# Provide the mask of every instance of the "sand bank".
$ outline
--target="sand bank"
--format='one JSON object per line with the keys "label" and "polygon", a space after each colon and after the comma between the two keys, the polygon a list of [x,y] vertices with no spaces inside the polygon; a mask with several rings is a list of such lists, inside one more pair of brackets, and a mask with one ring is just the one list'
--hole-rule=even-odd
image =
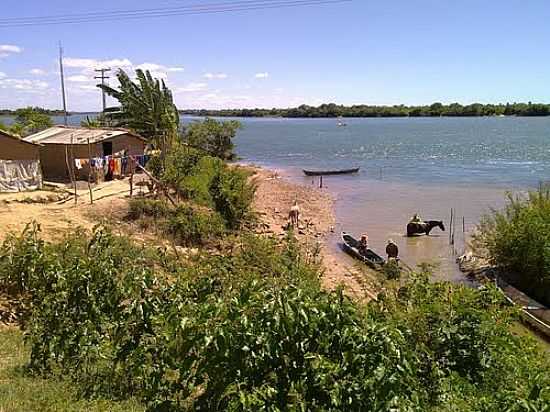
{"label": "sand bank", "polygon": [[300,208],[300,224],[295,234],[300,243],[308,248],[315,247],[319,248],[324,270],[322,281],[325,287],[332,289],[342,285],[349,294],[360,299],[370,299],[375,298],[379,282],[376,275],[364,267],[360,267],[355,261],[329,245],[337,234],[334,233],[336,224],[334,209],[334,198],[327,190],[293,183],[283,178],[277,171],[264,169],[254,166],[245,166],[254,172],[254,178],[258,187],[254,204],[254,208],[259,215],[261,222],[260,233],[282,236],[286,233],[285,228],[288,222],[288,212],[296,199]]}

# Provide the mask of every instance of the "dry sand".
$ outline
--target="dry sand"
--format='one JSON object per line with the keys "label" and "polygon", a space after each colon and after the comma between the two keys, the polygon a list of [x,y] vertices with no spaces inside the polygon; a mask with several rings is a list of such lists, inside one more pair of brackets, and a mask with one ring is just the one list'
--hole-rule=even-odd
{"label": "dry sand", "polygon": [[288,212],[296,199],[300,208],[300,224],[295,233],[299,241],[308,248],[319,246],[324,270],[322,281],[324,286],[329,289],[334,289],[341,285],[347,293],[361,300],[368,300],[376,298],[375,291],[379,289],[379,282],[376,274],[365,267],[361,267],[354,261],[342,253],[331,248],[328,241],[333,234],[335,223],[334,200],[327,190],[295,184],[280,177],[276,172],[256,167],[247,166],[255,173],[254,178],[258,186],[254,206],[264,224],[264,233],[282,236],[286,233],[285,228],[288,222]]}

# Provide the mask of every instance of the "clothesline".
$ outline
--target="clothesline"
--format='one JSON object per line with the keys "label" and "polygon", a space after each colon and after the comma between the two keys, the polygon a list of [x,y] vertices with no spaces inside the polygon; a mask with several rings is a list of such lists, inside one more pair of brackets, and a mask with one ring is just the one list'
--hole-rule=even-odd
{"label": "clothesline", "polygon": [[104,176],[122,176],[127,174],[130,159],[137,163],[142,167],[145,167],[150,158],[150,155],[128,155],[124,156],[120,155],[109,155],[107,156],[88,158],[80,158],[74,160],[76,168],[79,170],[90,165],[90,170],[94,169],[99,172],[102,172]]}

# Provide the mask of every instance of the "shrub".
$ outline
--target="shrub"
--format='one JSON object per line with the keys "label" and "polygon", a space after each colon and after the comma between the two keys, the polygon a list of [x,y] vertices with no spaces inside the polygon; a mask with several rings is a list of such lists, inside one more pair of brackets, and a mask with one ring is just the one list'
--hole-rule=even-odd
{"label": "shrub", "polygon": [[144,217],[151,217],[157,219],[168,216],[172,210],[166,201],[143,198],[132,198],[129,202],[128,218],[134,220]]}
{"label": "shrub", "polygon": [[172,234],[179,243],[185,245],[199,245],[203,244],[209,240],[219,237],[224,233],[225,229],[224,223],[221,217],[217,213],[204,210],[193,209],[191,206],[179,206],[169,218],[166,224],[168,232]]}
{"label": "shrub", "polygon": [[496,265],[507,279],[520,289],[541,302],[550,305],[550,190],[542,188],[537,192],[530,192],[527,197],[517,197],[509,196],[507,206],[501,211],[494,211],[482,220],[476,240],[483,247],[487,250],[492,264]]}
{"label": "shrub", "polygon": [[185,138],[191,146],[198,148],[207,154],[225,160],[233,160],[235,156],[234,151],[234,145],[232,141],[241,125],[238,121],[219,121],[208,118],[203,121],[191,123],[187,129],[185,134]]}
{"label": "shrub", "polygon": [[244,221],[252,216],[252,205],[254,198],[256,187],[248,181],[248,174],[245,172],[236,168],[225,167],[218,172],[213,178],[209,187],[209,191],[212,198],[215,210],[223,217],[228,227],[232,229],[238,229]]}

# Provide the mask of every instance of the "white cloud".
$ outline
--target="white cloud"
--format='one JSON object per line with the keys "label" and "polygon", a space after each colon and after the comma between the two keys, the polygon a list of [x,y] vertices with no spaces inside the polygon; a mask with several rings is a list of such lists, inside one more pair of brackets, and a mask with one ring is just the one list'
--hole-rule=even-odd
{"label": "white cloud", "polygon": [[5,55],[12,53],[20,53],[24,50],[21,47],[13,45],[0,45],[0,53],[1,53]]}
{"label": "white cloud", "polygon": [[4,72],[0,72],[0,79],[5,78],[7,76]]}
{"label": "white cloud", "polygon": [[23,91],[42,91],[48,88],[49,84],[46,82],[38,80],[24,79],[1,78],[0,81],[0,88],[5,89],[13,89]]}
{"label": "white cloud", "polygon": [[256,79],[264,79],[269,77],[269,73],[267,72],[263,72],[259,73],[256,73],[255,76]]}
{"label": "white cloud", "polygon": [[38,68],[34,68],[29,71],[30,74],[41,76],[46,74],[46,71]]}
{"label": "white cloud", "polygon": [[202,76],[208,79],[225,79],[229,76],[227,74],[223,73],[206,73]]}
{"label": "white cloud", "polygon": [[78,88],[79,90],[86,91],[94,91],[96,92],[100,90],[97,86],[93,85],[79,85]]}
{"label": "white cloud", "polygon": [[75,75],[67,77],[67,80],[71,82],[89,82],[95,79],[92,78],[84,75]]}
{"label": "white cloud", "polygon": [[193,82],[194,83],[189,83],[188,85],[176,89],[176,92],[181,92],[185,93],[192,92],[196,92],[205,90],[209,87],[207,83],[203,83]]}
{"label": "white cloud", "polygon": [[93,70],[97,68],[128,68],[133,66],[131,61],[127,58],[122,59],[100,60],[83,58],[65,58],[63,61],[65,67],[74,68],[79,68],[84,69]]}
{"label": "white cloud", "polygon": [[80,69],[79,74],[84,76],[93,77],[92,74],[95,73],[95,69],[104,68],[109,68],[115,72],[119,69],[123,69],[130,72],[140,69],[146,71],[150,71],[151,75],[156,78],[166,79],[168,77],[168,73],[185,71],[183,67],[171,67],[155,63],[147,62],[139,64],[135,64],[127,58],[104,60],[85,58],[75,58],[69,57],[64,59],[64,66],[70,70],[73,69]]}

